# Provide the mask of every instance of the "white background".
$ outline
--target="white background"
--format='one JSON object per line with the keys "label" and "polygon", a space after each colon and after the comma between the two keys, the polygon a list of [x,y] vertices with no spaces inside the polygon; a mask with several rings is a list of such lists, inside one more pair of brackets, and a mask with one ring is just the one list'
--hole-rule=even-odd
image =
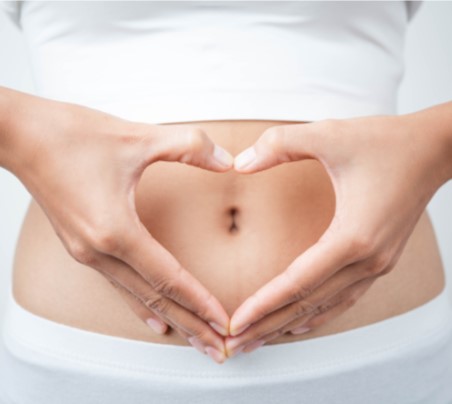
{"label": "white background", "polygon": [[[406,73],[400,89],[399,100],[399,113],[410,112],[443,102],[452,100],[452,26],[451,22],[452,10],[452,2],[425,2],[409,26],[406,41]],[[16,242],[20,228],[30,197],[20,182],[10,173],[0,168],[0,325],[7,291],[11,281],[11,270]],[[25,45],[20,31],[2,15],[0,15],[0,85],[31,93],[35,93],[27,57]],[[448,182],[437,193],[429,204],[428,209],[433,220],[446,270],[449,292],[452,297],[452,287],[449,281],[452,276],[452,182]]]}

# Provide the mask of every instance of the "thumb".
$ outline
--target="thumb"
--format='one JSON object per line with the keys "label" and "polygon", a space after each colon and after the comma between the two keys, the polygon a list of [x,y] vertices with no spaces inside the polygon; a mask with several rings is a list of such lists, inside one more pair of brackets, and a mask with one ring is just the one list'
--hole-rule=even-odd
{"label": "thumb", "polygon": [[191,127],[176,125],[171,126],[159,126],[157,130],[152,137],[152,161],[158,160],[179,162],[205,169],[215,171],[226,171],[232,168],[234,160],[232,155],[224,149],[213,142],[200,127]]}
{"label": "thumb", "polygon": [[320,122],[309,123],[282,125],[274,126],[266,129],[258,139],[253,146],[246,149],[235,157],[234,167],[238,172],[250,173],[264,170],[283,163],[299,160],[317,158],[318,138],[322,131],[319,130]]}

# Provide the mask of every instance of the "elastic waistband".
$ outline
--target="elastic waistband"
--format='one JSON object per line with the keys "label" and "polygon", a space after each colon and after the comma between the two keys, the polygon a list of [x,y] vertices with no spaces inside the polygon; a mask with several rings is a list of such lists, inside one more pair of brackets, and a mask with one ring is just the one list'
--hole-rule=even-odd
{"label": "elastic waistband", "polygon": [[56,360],[70,366],[79,366],[100,367],[106,369],[186,377],[272,377],[294,373],[313,373],[330,369],[362,366],[363,362],[370,362],[405,354],[421,349],[423,344],[431,344],[433,340],[446,333],[452,335],[452,307],[446,287],[440,294],[423,305],[402,314],[366,326],[335,334],[306,340],[277,344],[265,345],[248,354],[240,354],[219,365],[190,346],[162,344],[133,340],[96,333],[64,325],[38,316],[28,311],[18,304],[10,290],[3,332],[5,346],[12,352],[27,350],[29,359],[36,354],[40,357],[45,356],[47,361]]}

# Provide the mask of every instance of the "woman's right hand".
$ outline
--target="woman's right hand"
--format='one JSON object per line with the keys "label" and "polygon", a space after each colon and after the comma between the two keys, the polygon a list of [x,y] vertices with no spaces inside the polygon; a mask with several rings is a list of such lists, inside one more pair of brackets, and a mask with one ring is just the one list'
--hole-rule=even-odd
{"label": "woman's right hand", "polygon": [[149,325],[157,324],[163,334],[169,324],[201,352],[204,347],[213,347],[221,352],[206,351],[219,362],[224,361],[224,344],[222,336],[228,335],[229,317],[221,304],[198,280],[185,270],[173,255],[151,236],[138,217],[135,206],[135,188],[146,166],[160,160],[178,162],[217,172],[225,172],[233,167],[233,157],[223,149],[213,143],[201,129],[177,125],[165,126],[128,121],[100,111],[75,104],[55,101],[14,91],[8,121],[2,123],[6,137],[14,145],[4,166],[17,176],[42,208],[70,255],[79,262],[97,270],[118,288],[136,314]]}

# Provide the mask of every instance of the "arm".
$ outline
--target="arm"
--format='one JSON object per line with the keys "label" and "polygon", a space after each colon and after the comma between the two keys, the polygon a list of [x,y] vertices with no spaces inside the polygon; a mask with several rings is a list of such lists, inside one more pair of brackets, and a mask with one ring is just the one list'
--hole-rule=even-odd
{"label": "arm", "polygon": [[424,133],[426,137],[431,137],[431,146],[439,148],[439,156],[435,164],[442,175],[442,184],[452,178],[452,100],[432,107],[421,110],[404,116],[411,122],[413,131],[417,128]]}
{"label": "arm", "polygon": [[14,147],[11,143],[12,137],[8,129],[8,119],[11,114],[9,109],[11,102],[11,94],[9,89],[0,86],[0,166],[5,168],[10,166],[11,162],[8,162],[8,151],[12,151]]}
{"label": "arm", "polygon": [[[313,123],[275,126],[267,129],[253,146],[235,159],[235,169],[244,174],[255,173],[286,162],[315,158],[323,164],[332,181],[336,196],[336,211],[330,226],[316,243],[293,261],[286,270],[261,288],[238,308],[231,318],[230,329],[232,337],[227,337],[226,344],[230,356],[255,340],[268,341],[287,331],[306,331],[320,325],[343,312],[360,298],[376,279],[392,270],[425,207],[437,190],[452,177],[452,101],[416,112],[399,116],[370,116],[344,120],[332,119]],[[245,166],[246,155],[255,158]]]}
{"label": "arm", "polygon": [[202,346],[211,346],[223,351],[224,340],[216,331],[227,335],[229,316],[217,299],[195,278],[151,235],[140,221],[135,208],[134,192],[142,173],[147,166],[159,160],[181,162],[216,172],[223,172],[232,168],[232,156],[216,145],[198,128],[187,129],[175,125],[170,127],[127,121],[99,111],[74,104],[59,102],[0,87],[0,164],[18,177],[42,208],[65,247],[74,259],[98,271],[123,292],[128,304],[143,321],[150,325],[156,320],[162,334],[170,324],[183,338],[199,337]]}

